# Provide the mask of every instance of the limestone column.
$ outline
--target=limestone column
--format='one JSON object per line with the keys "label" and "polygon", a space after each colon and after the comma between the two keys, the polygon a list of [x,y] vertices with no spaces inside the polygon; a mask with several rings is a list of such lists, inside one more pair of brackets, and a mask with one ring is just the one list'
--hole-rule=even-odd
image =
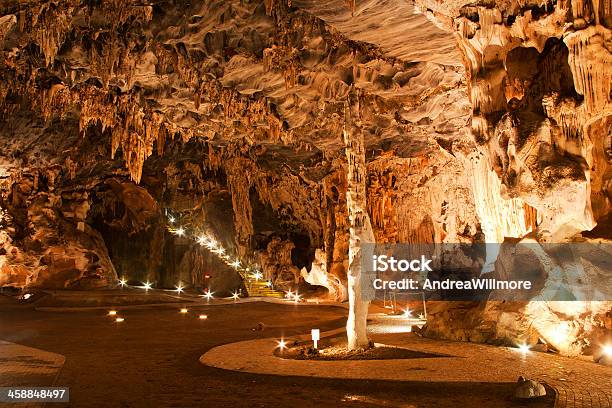
{"label": "limestone column", "polygon": [[368,243],[374,243],[374,236],[366,204],[366,183],[367,171],[365,157],[364,137],[359,125],[359,102],[352,91],[345,106],[345,122],[343,132],[346,156],[348,164],[347,171],[347,191],[346,196],[350,227],[349,250],[348,286],[349,304],[349,314],[347,322],[348,349],[351,350],[368,346],[369,342],[366,329],[369,300],[364,300],[361,284],[361,267],[362,245]]}

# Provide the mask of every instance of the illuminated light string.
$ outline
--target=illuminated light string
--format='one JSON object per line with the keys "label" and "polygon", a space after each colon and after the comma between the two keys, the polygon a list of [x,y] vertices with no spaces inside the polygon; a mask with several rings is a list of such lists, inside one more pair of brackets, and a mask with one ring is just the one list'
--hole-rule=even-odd
{"label": "illuminated light string", "polygon": [[[190,235],[183,225],[176,225],[179,221],[177,217],[166,211],[169,224],[168,230],[175,235],[182,238],[191,238],[201,246],[206,248],[210,251],[218,256],[224,263],[238,272],[245,278],[248,276],[258,281],[264,278],[263,274],[257,270],[253,270],[239,259],[228,254],[223,246],[209,233],[202,233]],[[202,297],[209,301],[213,298],[213,292],[207,291]],[[287,298],[290,300],[300,301],[301,297],[296,293]],[[180,283],[175,287],[178,294],[182,293],[184,289]],[[240,295],[238,292],[233,292],[231,298],[235,301],[239,299]],[[272,281],[266,281],[266,287],[273,288]],[[145,289],[151,289],[147,287],[145,283]]]}
{"label": "illuminated light string", "polygon": [[[218,256],[224,263],[238,272],[244,278],[249,277],[257,281],[264,279],[264,275],[257,269],[253,269],[236,257],[231,256],[227,253],[225,248],[209,233],[202,233],[191,235],[184,226],[178,225],[179,219],[166,210],[167,218],[170,225],[166,228],[173,234],[182,238],[191,238],[201,246],[206,248],[210,251]],[[303,298],[296,292],[294,295],[290,290],[285,298],[289,301],[299,302]],[[140,286],[136,286],[147,291],[153,289],[153,282],[146,281]],[[174,291],[181,295],[184,291],[184,287],[180,281],[175,287]],[[118,283],[122,288],[130,286],[127,279],[124,276]],[[202,297],[209,301],[214,298],[212,293],[209,289]],[[231,298],[235,301],[240,298],[240,292],[233,292]],[[265,282],[266,287],[273,289],[273,282],[269,280]]]}
{"label": "illuminated light string", "polygon": [[[302,298],[297,291],[294,293],[290,290],[285,293],[285,299],[289,301],[293,301],[296,303],[302,300]],[[266,284],[270,287],[271,286],[271,282],[267,282]]]}

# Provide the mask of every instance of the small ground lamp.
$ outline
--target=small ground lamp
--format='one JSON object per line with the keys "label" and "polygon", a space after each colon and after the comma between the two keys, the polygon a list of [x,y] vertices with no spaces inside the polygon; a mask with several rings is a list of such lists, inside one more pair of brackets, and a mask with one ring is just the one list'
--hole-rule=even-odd
{"label": "small ground lamp", "polygon": [[311,332],[311,336],[314,343],[314,349],[317,349],[318,347],[318,342],[320,339],[320,329],[312,329]]}

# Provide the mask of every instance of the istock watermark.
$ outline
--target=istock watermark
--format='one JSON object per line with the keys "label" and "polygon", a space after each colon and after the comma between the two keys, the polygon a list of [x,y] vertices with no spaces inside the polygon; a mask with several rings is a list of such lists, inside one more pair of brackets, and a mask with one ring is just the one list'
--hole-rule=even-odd
{"label": "istock watermark", "polygon": [[371,300],[398,293],[419,294],[429,300],[481,301],[486,300],[531,301],[607,301],[612,300],[609,278],[612,274],[612,245],[605,243],[576,243],[548,244],[510,242],[501,244],[362,244],[361,259],[361,286],[364,298]]}
{"label": "istock watermark", "polygon": [[402,272],[411,271],[416,272],[433,271],[431,268],[432,259],[428,259],[422,254],[420,259],[414,259],[410,260],[404,259],[396,259],[392,256],[388,257],[387,255],[372,255],[372,266],[375,271],[385,272],[389,270],[394,272],[398,271]]}

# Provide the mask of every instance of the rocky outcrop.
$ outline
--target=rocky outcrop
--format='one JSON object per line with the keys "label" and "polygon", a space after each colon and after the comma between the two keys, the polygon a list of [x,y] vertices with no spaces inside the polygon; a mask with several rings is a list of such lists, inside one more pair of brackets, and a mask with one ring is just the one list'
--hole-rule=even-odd
{"label": "rocky outcrop", "polygon": [[275,287],[282,289],[289,290],[294,289],[300,281],[300,274],[298,268],[292,264],[291,251],[295,248],[295,244],[290,241],[284,241],[278,238],[273,238],[268,244],[265,252],[260,252],[259,257],[259,263],[261,266],[265,280],[271,281]]}
{"label": "rocky outcrop", "polygon": [[[482,2],[418,0],[422,11],[439,25],[454,33],[464,61],[472,106],[472,133],[478,150],[467,155],[472,168],[475,206],[486,242],[503,242],[509,238],[528,240],[535,238],[539,243],[585,241],[577,233],[592,230],[598,221],[605,223],[610,211],[610,158],[608,153],[610,123],[612,119],[610,64],[612,57],[610,42],[612,11],[607,3],[598,1],[526,2]],[[433,335],[480,341],[500,341],[508,343],[544,341],[564,354],[575,354],[587,350],[594,344],[591,334],[604,324],[602,320],[610,306],[610,302],[591,302],[595,297],[579,302],[546,302],[544,298],[525,303],[517,302],[513,304],[489,302],[485,305],[439,304],[433,310],[427,330]],[[542,248],[536,257],[542,261],[544,285],[542,294],[562,280],[575,282],[568,290],[578,294],[583,290],[581,282],[595,282],[600,273],[582,267],[579,259],[559,273],[556,256]],[[484,272],[500,273],[505,254],[488,253]],[[604,227],[593,237],[610,239],[610,233]],[[576,270],[586,275],[577,278]]]}
{"label": "rocky outcrop", "polygon": [[[484,169],[493,169],[501,183],[500,193],[505,200],[514,200],[514,207],[521,208],[519,200],[536,210],[539,239],[558,241],[594,227],[597,219],[605,217],[610,207],[610,161],[605,153],[610,117],[610,70],[604,68],[611,62],[612,56],[609,45],[611,12],[608,6],[598,1],[567,1],[542,5],[537,2],[506,2],[482,3],[419,1],[425,12],[456,33],[470,85],[470,96],[473,111],[472,131],[485,160]],[[495,233],[488,228],[486,234],[489,241],[506,236],[524,236],[529,230],[520,228],[512,234]],[[496,220],[489,220],[482,208],[479,212],[483,224],[500,225]],[[477,205],[490,208],[488,201]]]}
{"label": "rocky outcrop", "polygon": [[6,207],[2,221],[3,229],[0,244],[0,285],[26,286],[61,289],[66,288],[75,288],[84,289],[105,287],[114,283],[116,279],[115,269],[110,259],[103,239],[99,232],[89,226],[86,221],[90,206],[88,193],[84,191],[60,192],[51,191],[39,185],[38,176],[23,175],[21,179],[14,181],[9,192],[4,198],[3,202]]}
{"label": "rocky outcrop", "polygon": [[334,301],[344,301],[348,300],[348,296],[345,284],[338,276],[328,272],[327,267],[327,257],[324,251],[317,249],[315,252],[315,258],[312,263],[309,271],[304,267],[300,272],[301,275],[305,282],[313,286],[323,287],[327,289],[327,295],[322,298]]}

